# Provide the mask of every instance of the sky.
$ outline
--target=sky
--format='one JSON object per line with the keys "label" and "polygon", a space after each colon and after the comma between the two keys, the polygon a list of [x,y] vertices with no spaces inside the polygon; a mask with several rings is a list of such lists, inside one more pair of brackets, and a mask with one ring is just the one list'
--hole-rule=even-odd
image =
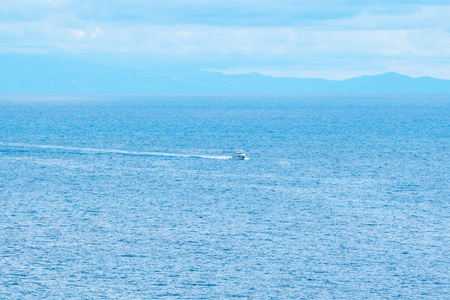
{"label": "sky", "polygon": [[150,68],[156,65],[174,68],[193,68],[235,74],[255,72],[276,77],[289,77],[339,79],[390,72],[396,72],[414,77],[428,76],[450,80],[450,0],[368,0],[364,1],[342,0],[160,0],[0,0],[0,54],[36,54],[83,60],[102,64],[138,68]]}

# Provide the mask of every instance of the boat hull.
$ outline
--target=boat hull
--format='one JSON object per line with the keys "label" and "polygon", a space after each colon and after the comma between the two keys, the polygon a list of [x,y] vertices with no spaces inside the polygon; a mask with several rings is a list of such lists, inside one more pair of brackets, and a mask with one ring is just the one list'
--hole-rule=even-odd
{"label": "boat hull", "polygon": [[232,157],[234,159],[240,160],[244,160],[245,158],[245,154],[243,153],[234,153]]}

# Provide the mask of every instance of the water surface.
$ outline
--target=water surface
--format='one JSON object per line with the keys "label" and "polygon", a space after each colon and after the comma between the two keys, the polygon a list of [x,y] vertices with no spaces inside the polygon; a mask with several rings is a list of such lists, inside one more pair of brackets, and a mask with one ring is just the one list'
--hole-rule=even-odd
{"label": "water surface", "polygon": [[[450,95],[339,95],[329,96],[281,95],[3,95],[0,99],[0,298],[123,298],[209,299],[213,298],[374,299],[448,299],[450,295],[449,181]],[[251,160],[241,161],[228,159],[235,150],[244,150]]]}

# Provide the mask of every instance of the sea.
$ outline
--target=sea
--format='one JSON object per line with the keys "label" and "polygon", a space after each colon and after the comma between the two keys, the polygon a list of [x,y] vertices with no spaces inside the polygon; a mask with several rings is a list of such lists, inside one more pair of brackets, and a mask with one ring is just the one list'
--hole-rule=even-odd
{"label": "sea", "polygon": [[[443,299],[450,298],[450,94],[152,94],[0,94],[0,299]],[[230,158],[235,151],[244,151],[248,159],[238,160]]]}

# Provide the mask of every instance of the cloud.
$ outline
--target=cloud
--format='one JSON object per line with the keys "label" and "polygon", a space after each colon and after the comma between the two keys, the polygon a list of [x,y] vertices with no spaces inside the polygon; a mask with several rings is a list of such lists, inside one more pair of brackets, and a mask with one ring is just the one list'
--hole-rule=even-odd
{"label": "cloud", "polygon": [[[219,61],[228,67],[214,66],[223,70],[258,70],[278,76],[285,74],[334,75],[338,78],[360,72],[370,73],[391,68],[403,69],[415,74],[426,67],[426,61],[447,61],[450,55],[450,5],[442,1],[393,1],[309,0],[264,1],[248,0],[213,1],[199,0],[184,1],[178,0],[154,1],[132,0],[126,1],[110,0],[107,6],[101,6],[102,1],[36,0],[9,1],[0,7],[0,51],[21,51],[25,48],[35,51],[59,54],[76,53],[120,53],[131,56],[141,55],[203,61]],[[423,61],[415,71],[402,63],[407,60],[414,65],[414,61]],[[427,68],[442,75],[437,63],[435,68]]]}
{"label": "cloud", "polygon": [[[447,57],[450,53],[450,34],[439,28],[382,30],[367,29],[353,30],[318,30],[314,28],[280,27],[229,27],[207,26],[173,26],[121,25],[110,23],[87,22],[64,28],[50,21],[37,23],[6,23],[0,22],[0,31],[4,38],[8,35],[10,40],[15,40],[40,48],[50,47],[52,51],[66,50],[57,48],[63,43],[71,43],[66,37],[83,38],[89,34],[92,40],[96,40],[101,36],[101,41],[97,42],[94,47],[90,47],[90,51],[121,51],[191,55],[189,54],[199,54],[220,55],[225,54],[259,55],[283,55],[288,58],[294,58],[300,55],[318,54],[329,55],[369,55],[423,57]],[[76,42],[78,46],[73,47],[76,52],[81,44]]]}
{"label": "cloud", "polygon": [[84,31],[77,29],[73,29],[72,31],[72,35],[77,38],[84,38],[86,35]]}
{"label": "cloud", "polygon": [[103,30],[97,27],[98,28],[96,28],[92,30],[88,30],[72,29],[71,31],[73,36],[80,39],[81,39],[87,36],[86,32],[90,33],[90,38],[92,39],[96,39],[102,35],[103,35]]}
{"label": "cloud", "polygon": [[131,24],[140,24],[164,26],[181,25],[203,25],[253,27],[270,26],[314,26],[326,20],[333,20],[350,19],[363,13],[368,15],[379,14],[385,15],[404,14],[414,9],[421,3],[433,8],[434,3],[440,3],[449,4],[442,1],[410,1],[406,4],[399,1],[386,2],[380,1],[308,0],[286,0],[282,1],[270,0],[261,1],[253,0],[232,0],[226,1],[172,0],[158,1],[130,0],[126,1],[120,0],[99,1],[83,0],[17,0],[15,1],[8,1],[0,6],[0,16],[3,20],[8,17],[20,17],[24,20],[42,19],[55,14],[75,16],[78,20],[104,22],[117,22]]}
{"label": "cloud", "polygon": [[95,39],[99,36],[102,35],[103,31],[99,28],[95,28],[91,34],[91,38],[94,39]]}
{"label": "cloud", "polygon": [[327,20],[322,23],[322,27],[333,28],[337,28],[341,30],[352,30],[356,29],[379,30],[417,29],[432,28],[443,28],[450,29],[450,18],[447,17],[450,15],[450,5],[422,6],[411,6],[406,10],[401,13],[394,14],[385,12],[381,13],[378,11],[364,11],[352,17],[348,18],[331,20]]}

